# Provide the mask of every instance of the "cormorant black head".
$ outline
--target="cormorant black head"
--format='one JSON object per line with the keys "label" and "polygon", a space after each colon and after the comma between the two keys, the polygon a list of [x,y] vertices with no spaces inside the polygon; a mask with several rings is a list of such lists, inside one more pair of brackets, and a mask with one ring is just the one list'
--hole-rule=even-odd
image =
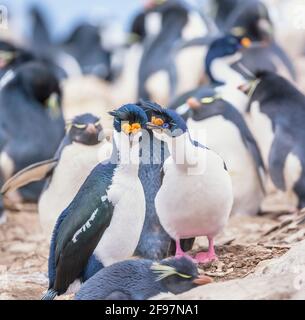
{"label": "cormorant black head", "polygon": [[152,115],[149,123],[147,123],[147,128],[153,130],[157,137],[163,140],[159,135],[164,133],[171,138],[177,137],[187,132],[187,127],[185,122],[182,117],[178,115],[176,111],[170,109],[166,109],[154,103],[149,102],[145,102],[147,110]]}
{"label": "cormorant black head", "polygon": [[128,135],[135,134],[141,130],[145,125],[147,123],[148,119],[145,113],[138,105],[134,104],[126,104],[116,110],[109,112],[110,115],[114,116],[114,129],[119,133],[122,131]]}
{"label": "cormorant black head", "polygon": [[25,93],[28,98],[33,99],[45,107],[53,110],[57,110],[60,106],[61,100],[61,92],[59,82],[54,74],[50,68],[46,64],[39,62],[29,62],[24,64],[15,70],[15,75],[11,82],[11,86],[17,86]]}
{"label": "cormorant black head", "polygon": [[152,263],[151,269],[157,276],[156,280],[161,282],[171,293],[178,294],[189,290],[200,285],[208,284],[208,283],[212,282],[212,279],[208,277],[203,275],[199,275],[198,270],[195,264],[189,259],[185,257],[180,258],[171,258],[162,260],[160,263]]}
{"label": "cormorant black head", "polygon": [[245,37],[239,37],[231,35],[226,35],[220,38],[219,38],[212,42],[208,51],[207,55],[205,59],[205,65],[206,71],[208,75],[212,81],[217,82],[212,74],[211,69],[212,62],[216,59],[233,56],[239,51],[245,48],[249,48],[252,44],[250,39]]}
{"label": "cormorant black head", "polygon": [[72,121],[67,123],[68,128],[67,129],[68,134],[71,140],[72,141],[86,145],[95,145],[99,143],[103,139],[102,134],[103,136],[103,128],[100,122],[99,118],[89,113],[76,116]]}
{"label": "cormorant black head", "polygon": [[163,110],[163,108],[158,104],[154,102],[148,101],[146,101],[141,99],[135,104],[138,106],[145,112],[148,119],[151,119],[155,112],[162,112]]}

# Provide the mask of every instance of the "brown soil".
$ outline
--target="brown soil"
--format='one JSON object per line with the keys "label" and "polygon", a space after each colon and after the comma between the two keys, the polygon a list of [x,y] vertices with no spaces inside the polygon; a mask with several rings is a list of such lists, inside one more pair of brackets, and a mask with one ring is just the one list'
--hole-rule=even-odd
{"label": "brown soil", "polygon": [[[301,240],[305,232],[301,222],[304,218],[304,212],[291,214],[268,214],[262,217],[232,217],[229,224],[222,235],[216,241],[219,260],[207,265],[199,267],[208,275],[213,277],[215,281],[225,281],[230,279],[241,278],[253,272],[259,262],[280,256],[288,250],[292,243]],[[37,213],[23,210],[19,212],[9,212],[7,223],[0,226],[0,299],[40,299],[47,286],[47,269],[48,247],[40,228]],[[194,248],[195,253],[205,248],[205,239],[199,239]],[[60,299],[70,299],[72,296],[65,296]]]}

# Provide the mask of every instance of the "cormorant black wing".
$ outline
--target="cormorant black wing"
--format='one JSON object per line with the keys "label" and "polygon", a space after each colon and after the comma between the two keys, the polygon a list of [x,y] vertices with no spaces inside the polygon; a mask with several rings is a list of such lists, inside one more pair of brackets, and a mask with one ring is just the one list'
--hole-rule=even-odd
{"label": "cormorant black wing", "polygon": [[110,224],[114,208],[112,204],[107,198],[107,190],[111,184],[113,173],[116,166],[109,163],[110,164],[98,164],[90,174],[71,203],[58,219],[53,235],[50,251],[49,266],[49,277],[50,283],[49,288],[54,290],[59,294],[64,293],[68,288],[70,284],[80,276],[103,234]]}

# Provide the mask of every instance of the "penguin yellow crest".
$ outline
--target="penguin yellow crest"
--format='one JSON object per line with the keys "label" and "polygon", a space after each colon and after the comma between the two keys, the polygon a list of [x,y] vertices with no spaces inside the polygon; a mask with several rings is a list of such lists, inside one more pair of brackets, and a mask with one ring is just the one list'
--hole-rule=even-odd
{"label": "penguin yellow crest", "polygon": [[201,103],[205,104],[209,104],[215,101],[215,97],[206,97],[201,99]]}
{"label": "penguin yellow crest", "polygon": [[177,272],[177,270],[173,267],[154,262],[151,267],[151,269],[154,273],[158,274],[158,276],[156,280],[159,281],[165,278],[175,274],[183,278],[187,278],[185,279],[192,278],[192,276],[190,275],[184,274]]}
{"label": "penguin yellow crest", "polygon": [[205,97],[200,100],[202,104],[209,104],[214,102],[215,100],[223,98],[220,96],[222,95],[216,94],[215,96],[207,97]]}
{"label": "penguin yellow crest", "polygon": [[239,37],[244,36],[246,33],[246,29],[244,27],[236,26],[237,27],[233,27],[230,32],[233,35]]}

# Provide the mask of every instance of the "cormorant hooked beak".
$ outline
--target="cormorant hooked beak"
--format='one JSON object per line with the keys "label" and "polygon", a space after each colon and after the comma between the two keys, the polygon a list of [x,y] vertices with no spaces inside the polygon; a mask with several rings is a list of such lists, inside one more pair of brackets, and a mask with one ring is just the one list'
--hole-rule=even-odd
{"label": "cormorant hooked beak", "polygon": [[159,125],[157,125],[151,122],[150,122],[146,123],[146,125],[147,129],[154,130],[163,130],[163,127]]}

